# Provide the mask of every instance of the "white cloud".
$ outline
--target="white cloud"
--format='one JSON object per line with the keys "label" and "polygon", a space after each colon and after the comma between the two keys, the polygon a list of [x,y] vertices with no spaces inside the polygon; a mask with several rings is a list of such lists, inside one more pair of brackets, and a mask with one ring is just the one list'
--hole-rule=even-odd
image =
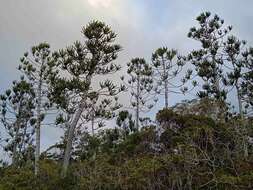
{"label": "white cloud", "polygon": [[112,0],[88,0],[88,2],[91,6],[96,7],[106,7],[106,8],[110,6],[112,4]]}

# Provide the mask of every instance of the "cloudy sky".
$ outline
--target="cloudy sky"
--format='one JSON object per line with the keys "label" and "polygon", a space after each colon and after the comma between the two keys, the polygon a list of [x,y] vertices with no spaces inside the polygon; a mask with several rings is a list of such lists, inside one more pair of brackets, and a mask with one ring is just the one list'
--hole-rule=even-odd
{"label": "cloudy sky", "polygon": [[[190,39],[186,39],[189,28],[197,24],[195,21],[196,16],[203,11],[209,11],[216,13],[224,19],[227,25],[234,25],[234,34],[247,41],[253,46],[253,11],[252,13],[253,4],[252,0],[188,0],[0,0],[0,62],[1,66],[0,71],[0,93],[10,86],[12,80],[18,78],[19,74],[16,68],[19,63],[19,58],[32,46],[40,42],[49,42],[54,50],[65,47],[75,41],[83,39],[80,32],[82,27],[92,20],[100,20],[105,22],[113,28],[118,34],[118,42],[122,45],[123,49],[118,60],[122,66],[133,57],[144,57],[150,60],[151,53],[157,48],[161,46],[166,46],[178,49],[181,53],[186,53],[190,50],[199,46]],[[42,147],[44,148],[59,138],[59,132],[54,128],[47,128],[42,131]],[[186,98],[173,95],[170,100],[171,105],[179,100]]]}

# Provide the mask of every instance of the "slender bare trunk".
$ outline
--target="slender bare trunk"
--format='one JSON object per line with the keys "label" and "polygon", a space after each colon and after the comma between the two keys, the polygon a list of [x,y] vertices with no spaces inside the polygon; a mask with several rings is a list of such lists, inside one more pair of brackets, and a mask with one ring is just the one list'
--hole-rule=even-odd
{"label": "slender bare trunk", "polygon": [[165,108],[168,109],[168,82],[169,81],[165,80]]}
{"label": "slender bare trunk", "polygon": [[165,93],[165,108],[168,109],[168,92],[169,94],[168,89],[168,75],[166,71],[165,62],[163,64],[164,75],[165,79],[164,83]]}
{"label": "slender bare trunk", "polygon": [[64,155],[63,167],[62,172],[62,177],[66,177],[67,171],[68,168],[71,155],[72,146],[75,130],[76,127],[83,111],[84,110],[86,98],[84,98],[81,102],[70,125],[67,127],[69,127],[67,137],[67,142]]}
{"label": "slender bare trunk", "polygon": [[239,112],[241,119],[243,118],[243,114],[242,103],[240,90],[238,84],[236,84],[236,88],[237,94],[238,104]]}
{"label": "slender bare trunk", "polygon": [[242,103],[240,90],[238,84],[236,84],[237,96],[238,100],[238,104],[240,119],[242,120],[242,124],[243,138],[243,144],[244,158],[247,158],[248,156],[248,139],[246,126],[243,120],[244,118],[242,106]]}
{"label": "slender bare trunk", "polygon": [[26,122],[24,130],[22,137],[22,140],[19,147],[19,152],[20,154],[25,147],[25,140],[27,132],[27,122]]}
{"label": "slender bare trunk", "polygon": [[37,176],[39,172],[39,165],[40,149],[40,135],[41,119],[41,104],[42,98],[41,100],[42,92],[42,81],[41,77],[42,79],[41,75],[40,78],[38,86],[38,91],[37,114],[37,121],[35,130],[36,136],[36,140],[35,157],[35,175]]}
{"label": "slender bare trunk", "polygon": [[139,130],[139,117],[140,107],[139,109],[140,106],[140,102],[139,104],[140,99],[139,95],[140,97],[140,78],[141,77],[137,76],[137,88],[136,101],[137,99],[136,106],[136,128],[138,132]]}
{"label": "slender bare trunk", "polygon": [[162,58],[163,73],[163,77],[162,80],[164,80],[164,84],[165,96],[165,108],[168,109],[168,75],[166,67],[166,64],[164,58]]}
{"label": "slender bare trunk", "polygon": [[244,144],[243,142],[244,154],[244,158],[248,158],[248,153],[249,155],[248,150],[248,140],[246,135],[244,135],[244,140],[243,138]]}
{"label": "slender bare trunk", "polygon": [[[218,103],[216,107],[217,111],[218,114],[217,119],[219,118],[219,114],[220,116],[221,121],[225,121],[225,114],[223,108],[223,99],[221,97],[220,79],[219,75],[216,75],[214,79],[215,81],[214,80],[214,85],[217,91],[219,97],[220,98],[216,99],[216,103]],[[214,54],[212,57],[212,59],[213,65],[217,64],[216,59]],[[217,70],[216,72],[218,72]]]}
{"label": "slender bare trunk", "polygon": [[17,164],[18,158],[17,154],[18,154],[17,152],[18,138],[20,126],[18,119],[19,120],[18,118],[17,121],[14,125],[16,129],[15,138],[14,137],[13,152],[12,159],[12,163],[15,167]]}
{"label": "slender bare trunk", "polygon": [[95,118],[95,114],[93,109],[92,112],[92,119],[91,117],[92,121],[91,119],[92,131],[92,135],[94,138],[95,132],[94,125],[95,121],[94,123]]}

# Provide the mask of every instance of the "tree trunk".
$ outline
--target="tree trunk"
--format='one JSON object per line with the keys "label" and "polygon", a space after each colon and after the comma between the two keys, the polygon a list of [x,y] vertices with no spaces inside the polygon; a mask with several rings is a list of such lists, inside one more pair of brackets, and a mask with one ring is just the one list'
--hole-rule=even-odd
{"label": "tree trunk", "polygon": [[165,95],[165,108],[168,109],[168,73],[166,71],[166,67],[164,59],[162,59],[163,69],[163,76],[164,74],[163,78],[164,77],[163,81],[164,79],[164,83]]}
{"label": "tree trunk", "polygon": [[238,84],[236,84],[237,96],[238,100],[238,104],[239,112],[241,119],[243,119],[243,114],[242,103],[240,90]]}
{"label": "tree trunk", "polygon": [[41,101],[42,91],[42,80],[40,77],[38,88],[38,94],[37,111],[37,121],[35,130],[36,136],[36,140],[35,157],[35,176],[37,176],[39,172],[39,165],[40,149],[40,135],[41,119],[41,103],[42,99]]}
{"label": "tree trunk", "polygon": [[92,135],[94,138],[95,132],[94,125],[95,121],[94,123],[95,118],[95,114],[93,109],[92,112],[92,119],[91,117],[92,121],[91,119],[92,131]]}
{"label": "tree trunk", "polygon": [[168,82],[166,79],[165,84],[165,108],[168,109]]}
{"label": "tree trunk", "polygon": [[243,120],[244,116],[243,114],[242,103],[240,90],[238,84],[236,84],[237,96],[238,100],[238,104],[240,119],[241,119],[243,123],[242,123],[243,139],[243,144],[244,158],[247,158],[248,156],[248,138],[246,126]]}
{"label": "tree trunk", "polygon": [[17,147],[18,141],[17,143],[18,139],[19,132],[20,126],[18,119],[19,120],[18,118],[17,121],[14,125],[16,129],[15,138],[14,137],[13,152],[12,159],[12,163],[15,167],[17,164],[18,159],[17,152]]}
{"label": "tree trunk", "polygon": [[140,93],[140,78],[141,77],[137,76],[137,88],[136,101],[137,99],[136,106],[136,128],[138,132],[139,130],[139,111],[140,113],[139,105],[140,107],[139,103],[140,97],[139,99]]}
{"label": "tree trunk", "polygon": [[75,130],[76,127],[83,111],[85,106],[86,96],[81,102],[70,125],[67,127],[69,127],[67,137],[67,142],[65,150],[64,157],[62,173],[62,177],[66,177],[67,171],[68,168],[71,155],[72,146]]}
{"label": "tree trunk", "polygon": [[27,132],[27,122],[26,122],[22,137],[22,140],[19,147],[19,153],[23,152],[21,151],[25,149],[25,140]]}

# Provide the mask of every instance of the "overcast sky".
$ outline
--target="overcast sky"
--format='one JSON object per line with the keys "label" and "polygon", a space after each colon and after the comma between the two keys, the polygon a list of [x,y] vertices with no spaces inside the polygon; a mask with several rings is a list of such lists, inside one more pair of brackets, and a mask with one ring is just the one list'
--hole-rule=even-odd
{"label": "overcast sky", "polygon": [[[82,27],[92,20],[100,20],[106,22],[118,35],[118,42],[122,45],[124,50],[120,54],[118,61],[122,66],[133,57],[144,57],[148,60],[155,49],[161,46],[165,46],[178,49],[182,53],[186,53],[199,45],[187,38],[187,33],[189,28],[197,24],[195,21],[196,16],[203,11],[209,11],[217,14],[224,19],[226,24],[234,26],[234,34],[247,41],[251,45],[253,45],[253,40],[252,36],[253,32],[253,1],[251,0],[177,0],[0,0],[0,94],[20,75],[16,69],[19,63],[19,59],[31,46],[45,41],[50,43],[53,50],[63,48],[77,40],[83,39],[80,32]],[[47,128],[42,130],[42,145],[43,149],[59,138],[59,133],[57,129],[53,128]],[[170,105],[184,98],[173,94],[170,98]]]}

